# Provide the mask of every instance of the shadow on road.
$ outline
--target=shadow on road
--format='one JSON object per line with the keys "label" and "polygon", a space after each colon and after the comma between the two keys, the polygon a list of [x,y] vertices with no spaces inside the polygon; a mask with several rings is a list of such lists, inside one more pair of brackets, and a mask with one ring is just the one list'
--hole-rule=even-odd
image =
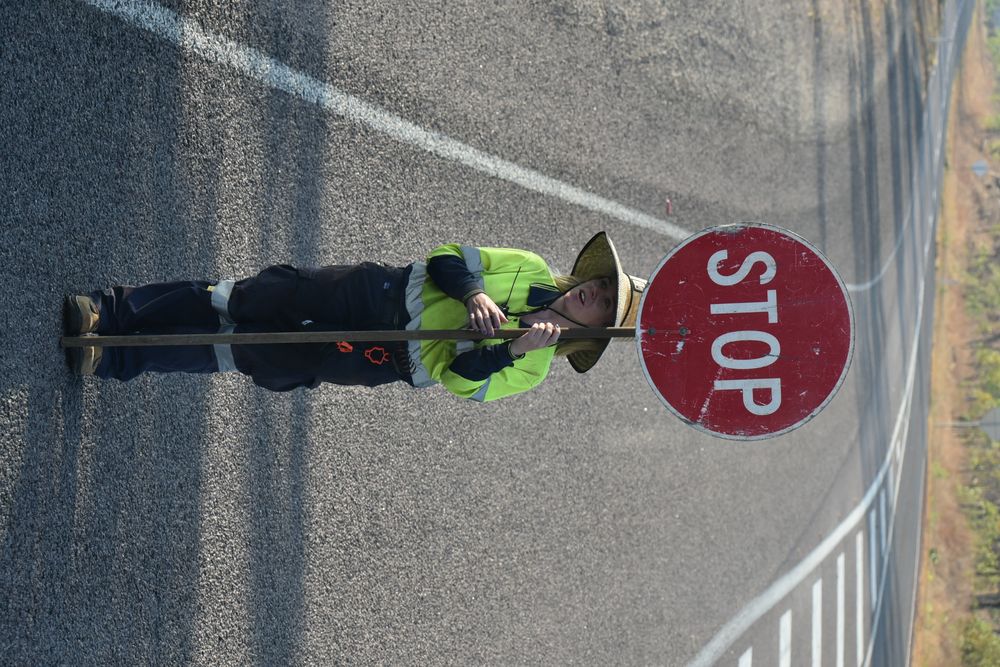
{"label": "shadow on road", "polygon": [[[5,239],[0,255],[5,288],[0,413],[13,428],[2,447],[11,494],[0,498],[0,650],[11,664],[191,662],[206,643],[224,640],[195,634],[200,615],[226,613],[228,602],[200,600],[211,546],[217,542],[204,501],[209,485],[239,485],[239,481],[206,479],[206,462],[215,455],[216,421],[236,418],[247,437],[245,489],[230,490],[245,495],[247,582],[249,654],[264,665],[293,662],[303,625],[304,518],[303,493],[309,402],[303,391],[274,400],[258,391],[241,414],[213,415],[215,383],[208,378],[186,376],[141,378],[131,383],[81,381],[68,375],[56,344],[62,295],[105,286],[184,278],[229,277],[224,243],[243,242],[226,227],[231,215],[252,217],[258,256],[314,265],[319,163],[326,133],[322,113],[296,119],[296,102],[281,93],[263,88],[257,115],[193,114],[189,106],[234,104],[225,90],[203,90],[186,77],[186,69],[209,66],[154,36],[78,2],[5,4],[0,22],[3,120],[0,166],[11,203],[2,214]],[[262,137],[264,158],[256,176],[264,188],[240,195],[260,205],[250,210],[233,200],[225,136],[248,129]],[[313,66],[324,67],[323,56],[308,45],[290,43],[280,20],[269,20],[261,49],[277,53],[307,48]],[[281,170],[293,174],[291,181],[270,178]],[[232,77],[224,72],[206,78],[210,82]]]}

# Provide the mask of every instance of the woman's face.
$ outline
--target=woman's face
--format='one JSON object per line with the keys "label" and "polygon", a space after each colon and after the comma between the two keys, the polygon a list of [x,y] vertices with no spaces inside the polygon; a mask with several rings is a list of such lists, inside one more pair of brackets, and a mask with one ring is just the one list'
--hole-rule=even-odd
{"label": "woman's face", "polygon": [[564,294],[555,301],[553,305],[555,309],[584,326],[593,327],[612,326],[614,317],[614,307],[616,296],[616,290],[611,278],[597,278],[582,283]]}

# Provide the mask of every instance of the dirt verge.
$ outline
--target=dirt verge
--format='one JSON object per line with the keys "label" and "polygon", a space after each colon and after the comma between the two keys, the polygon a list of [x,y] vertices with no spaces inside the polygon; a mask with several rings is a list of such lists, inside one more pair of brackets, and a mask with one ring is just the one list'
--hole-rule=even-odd
{"label": "dirt verge", "polygon": [[931,404],[921,569],[912,665],[931,667],[961,664],[961,627],[971,614],[974,572],[974,536],[957,498],[967,457],[958,432],[946,424],[960,419],[966,407],[964,389],[975,371],[969,343],[977,334],[966,313],[961,284],[976,238],[990,222],[989,208],[981,205],[988,196],[986,183],[972,172],[971,165],[984,157],[985,124],[990,113],[995,80],[980,10],[973,20],[953,98],[956,102],[950,121],[947,145],[948,167],[945,176],[938,234],[936,304],[932,359]]}

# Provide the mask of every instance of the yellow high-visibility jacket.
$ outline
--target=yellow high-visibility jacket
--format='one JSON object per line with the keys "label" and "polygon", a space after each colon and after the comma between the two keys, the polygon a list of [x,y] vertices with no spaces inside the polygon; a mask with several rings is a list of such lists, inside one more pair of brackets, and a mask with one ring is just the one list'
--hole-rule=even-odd
{"label": "yellow high-visibility jacket", "polygon": [[[528,352],[509,366],[491,374],[487,379],[478,381],[470,380],[450,370],[451,364],[459,354],[472,348],[503,343],[499,338],[480,341],[426,340],[408,342],[413,385],[417,387],[425,387],[439,382],[453,394],[478,401],[490,401],[527,390],[539,384],[548,373],[555,350],[552,346]],[[552,272],[542,258],[528,251],[502,248],[479,248],[452,244],[438,247],[428,256],[451,255],[462,258],[477,282],[478,287],[508,312],[508,322],[501,327],[505,329],[520,327],[519,315],[539,309],[528,305],[529,291],[532,285],[550,290],[556,290]],[[415,262],[412,269],[406,291],[406,307],[411,319],[406,329],[459,329],[467,326],[468,314],[464,303],[447,295],[428,276],[425,262]]]}

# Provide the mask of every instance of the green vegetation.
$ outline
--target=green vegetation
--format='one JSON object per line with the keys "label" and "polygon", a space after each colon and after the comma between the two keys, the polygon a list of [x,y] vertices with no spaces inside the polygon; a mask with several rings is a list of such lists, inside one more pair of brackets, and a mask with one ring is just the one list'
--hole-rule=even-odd
{"label": "green vegetation", "polygon": [[964,625],[961,642],[963,667],[994,667],[1000,664],[1000,644],[990,624],[979,617],[973,617]]}
{"label": "green vegetation", "polygon": [[[980,429],[967,429],[964,436],[969,458],[968,473],[959,498],[976,536],[975,567],[975,590],[979,595],[980,612],[963,627],[961,642],[963,667],[972,667],[1000,665],[1000,637],[995,633],[1000,624],[1000,571],[1000,442],[991,441]],[[979,328],[980,337],[974,352],[977,370],[975,380],[968,386],[967,419],[976,420],[992,407],[1000,404],[1000,337],[993,333],[999,330],[997,318],[1000,313],[1000,271],[997,267],[996,250],[1000,250],[1000,243],[992,243],[990,248],[978,248],[964,290],[968,310]]]}
{"label": "green vegetation", "polygon": [[[969,464],[965,484],[960,491],[960,501],[976,535],[975,585],[978,612],[961,628],[962,663],[964,667],[980,667],[1000,665],[1000,554],[1000,442],[993,442],[979,429],[967,429],[964,434]],[[993,407],[1000,404],[1000,259],[1000,228],[995,222],[1000,216],[994,181],[981,206],[983,221],[989,226],[971,249],[970,261],[963,291],[967,309],[978,330],[973,352],[976,369],[975,377],[967,387],[966,420],[977,420]],[[1000,25],[993,25],[993,17],[1000,19],[1000,0],[986,0],[984,4],[989,22],[988,44],[996,73],[1000,71]],[[988,159],[1000,158],[1000,112],[987,117],[984,129],[991,135],[985,144]],[[994,94],[993,109],[1000,109],[1000,100]]]}

